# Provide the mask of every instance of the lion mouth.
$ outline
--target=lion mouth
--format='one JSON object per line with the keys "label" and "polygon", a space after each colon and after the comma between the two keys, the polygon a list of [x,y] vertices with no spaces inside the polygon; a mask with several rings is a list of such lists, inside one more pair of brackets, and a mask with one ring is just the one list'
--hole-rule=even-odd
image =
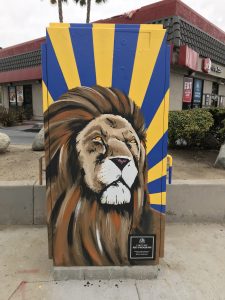
{"label": "lion mouth", "polygon": [[101,199],[100,197],[101,204],[116,205],[120,205],[130,203],[131,198],[131,194],[129,188],[126,186],[127,185],[120,180],[117,180],[119,181],[114,182],[106,188],[102,194]]}

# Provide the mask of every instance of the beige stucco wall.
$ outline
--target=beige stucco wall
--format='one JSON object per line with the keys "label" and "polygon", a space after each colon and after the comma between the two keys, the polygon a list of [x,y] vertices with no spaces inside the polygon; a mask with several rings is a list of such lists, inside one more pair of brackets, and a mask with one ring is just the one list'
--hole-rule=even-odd
{"label": "beige stucco wall", "polygon": [[172,110],[180,110],[182,109],[182,105],[183,87],[183,76],[184,75],[172,72],[170,74],[170,105],[169,109]]}
{"label": "beige stucco wall", "polygon": [[32,84],[32,89],[33,107],[33,113],[34,119],[43,119],[43,113],[42,96],[42,91],[41,84],[36,82]]}
{"label": "beige stucco wall", "polygon": [[8,92],[8,88],[9,87],[5,86],[0,87],[2,88],[2,105],[6,108],[10,107],[9,106]]}
{"label": "beige stucco wall", "polygon": [[204,80],[203,93],[204,94],[211,94],[212,92],[212,81],[206,80]]}
{"label": "beige stucco wall", "polygon": [[220,84],[219,87],[219,95],[224,96],[225,96],[225,85]]}

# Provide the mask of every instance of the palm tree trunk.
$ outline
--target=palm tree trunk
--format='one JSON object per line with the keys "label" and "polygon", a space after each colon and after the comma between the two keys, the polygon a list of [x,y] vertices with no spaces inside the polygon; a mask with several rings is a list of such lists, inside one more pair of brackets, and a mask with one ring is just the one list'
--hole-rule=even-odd
{"label": "palm tree trunk", "polygon": [[89,23],[90,21],[90,16],[91,4],[91,0],[87,0],[87,10],[86,23]]}
{"label": "palm tree trunk", "polygon": [[60,23],[63,23],[63,19],[62,4],[62,0],[58,0],[57,3],[58,1],[58,6],[59,20]]}

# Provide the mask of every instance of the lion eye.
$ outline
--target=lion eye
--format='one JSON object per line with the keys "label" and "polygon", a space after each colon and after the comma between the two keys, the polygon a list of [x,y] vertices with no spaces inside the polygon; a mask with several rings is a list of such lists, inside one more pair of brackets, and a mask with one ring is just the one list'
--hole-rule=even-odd
{"label": "lion eye", "polygon": [[129,143],[136,143],[136,140],[134,138],[130,140]]}
{"label": "lion eye", "polygon": [[93,140],[95,142],[102,142],[102,138],[100,136],[96,136]]}

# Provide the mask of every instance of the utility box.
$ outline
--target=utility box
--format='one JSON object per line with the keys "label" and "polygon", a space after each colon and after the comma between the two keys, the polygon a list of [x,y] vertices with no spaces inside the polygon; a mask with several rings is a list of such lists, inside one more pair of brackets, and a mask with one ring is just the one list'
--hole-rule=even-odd
{"label": "utility box", "polygon": [[49,253],[55,266],[111,266],[156,265],[164,252],[165,208],[166,202],[167,142],[169,96],[170,55],[165,31],[161,25],[83,24],[51,24],[47,29],[46,42],[42,48],[44,125],[45,129],[46,178],[47,190],[47,214]]}

